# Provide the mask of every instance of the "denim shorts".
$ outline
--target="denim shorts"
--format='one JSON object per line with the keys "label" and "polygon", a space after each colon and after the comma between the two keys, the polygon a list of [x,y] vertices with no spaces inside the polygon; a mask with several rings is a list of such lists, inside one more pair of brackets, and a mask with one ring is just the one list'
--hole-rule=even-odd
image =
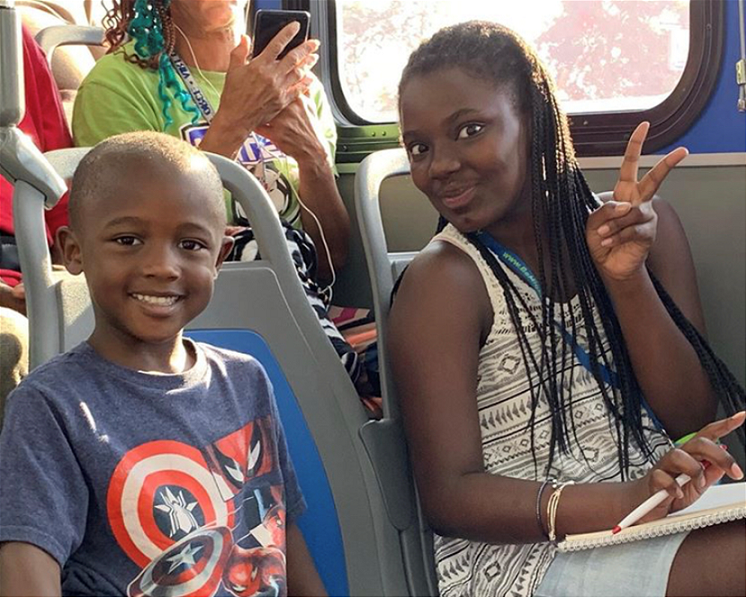
{"label": "denim shorts", "polygon": [[665,596],[671,567],[675,556],[688,532],[676,534],[623,544],[573,552],[558,552],[536,591],[534,596]]}

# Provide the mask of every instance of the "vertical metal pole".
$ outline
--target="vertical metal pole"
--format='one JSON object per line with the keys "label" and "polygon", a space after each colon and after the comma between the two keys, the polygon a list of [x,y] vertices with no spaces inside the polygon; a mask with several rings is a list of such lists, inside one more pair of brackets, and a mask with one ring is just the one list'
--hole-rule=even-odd
{"label": "vertical metal pole", "polygon": [[745,90],[745,85],[747,82],[747,67],[745,59],[746,54],[745,33],[745,0],[738,0],[739,14],[740,51],[740,58],[736,64],[736,75],[739,95],[737,104],[738,110],[744,112],[746,107]]}
{"label": "vertical metal pole", "polygon": [[25,111],[23,91],[24,87],[20,17],[15,8],[15,0],[0,0],[0,127],[8,127],[17,125],[22,119]]}

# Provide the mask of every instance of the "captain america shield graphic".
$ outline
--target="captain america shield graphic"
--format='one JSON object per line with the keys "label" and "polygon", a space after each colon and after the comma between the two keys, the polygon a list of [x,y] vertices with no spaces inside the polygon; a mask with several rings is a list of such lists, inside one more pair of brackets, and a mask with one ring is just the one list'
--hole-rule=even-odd
{"label": "captain america shield graphic", "polygon": [[204,526],[232,528],[235,522],[230,503],[224,502],[200,450],[177,441],[152,441],[139,446],[128,452],[118,465],[111,478],[107,498],[107,508],[110,525],[118,543],[130,558],[142,568],[187,535]]}
{"label": "captain america shield graphic", "polygon": [[222,582],[225,566],[233,547],[233,538],[228,528],[200,529],[186,536],[151,562],[128,587],[128,596],[160,596],[164,597],[183,596],[213,596]]}

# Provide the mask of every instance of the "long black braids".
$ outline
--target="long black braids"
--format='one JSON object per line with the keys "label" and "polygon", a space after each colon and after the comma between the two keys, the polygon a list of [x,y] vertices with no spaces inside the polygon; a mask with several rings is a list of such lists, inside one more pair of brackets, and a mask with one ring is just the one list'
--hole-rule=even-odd
{"label": "long black braids", "polygon": [[[589,214],[600,206],[578,167],[565,114],[558,105],[552,80],[533,50],[511,30],[494,23],[473,21],[442,29],[412,53],[399,84],[400,96],[409,79],[455,66],[512,91],[519,110],[531,119],[530,177],[535,240],[539,261],[538,279],[543,286],[541,316],[536,318],[494,254],[480,240],[476,231],[465,236],[485,260],[501,286],[528,377],[537,374],[538,387],[531,386],[531,450],[535,456],[534,431],[536,409],[542,400],[547,401],[551,415],[550,466],[557,451],[568,453],[576,434],[573,410],[565,408],[570,404],[575,365],[571,349],[558,330],[558,323],[576,342],[583,337],[589,353],[592,373],[610,414],[610,425],[618,441],[618,458],[622,479],[628,478],[631,445],[635,444],[649,458],[653,452],[646,437],[642,409],[645,405],[614,308],[589,252],[585,234]],[[657,279],[650,273],[656,290],[671,317],[693,347],[712,386],[728,414],[744,409],[745,393],[732,374],[677,307]],[[582,314],[578,323],[570,308],[557,298],[567,297],[574,290]],[[541,350],[533,350],[525,331],[524,320],[539,332]],[[443,216],[439,221],[438,232],[447,224]],[[613,385],[603,375],[612,371]]]}

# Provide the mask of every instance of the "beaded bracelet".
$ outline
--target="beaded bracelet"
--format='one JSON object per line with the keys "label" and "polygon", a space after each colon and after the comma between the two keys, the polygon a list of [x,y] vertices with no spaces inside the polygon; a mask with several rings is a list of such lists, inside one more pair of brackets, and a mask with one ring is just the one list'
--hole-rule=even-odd
{"label": "beaded bracelet", "polygon": [[566,482],[559,485],[553,485],[554,489],[553,493],[550,497],[547,508],[548,537],[551,542],[556,542],[556,521],[557,511],[561,495],[566,486],[573,484],[572,480],[571,482]]}
{"label": "beaded bracelet", "polygon": [[538,526],[541,531],[543,535],[547,536],[547,532],[542,521],[541,514],[541,508],[542,496],[544,491],[548,484],[552,484],[554,489],[558,481],[553,478],[551,478],[543,481],[541,484],[537,494],[536,503],[536,518]]}

